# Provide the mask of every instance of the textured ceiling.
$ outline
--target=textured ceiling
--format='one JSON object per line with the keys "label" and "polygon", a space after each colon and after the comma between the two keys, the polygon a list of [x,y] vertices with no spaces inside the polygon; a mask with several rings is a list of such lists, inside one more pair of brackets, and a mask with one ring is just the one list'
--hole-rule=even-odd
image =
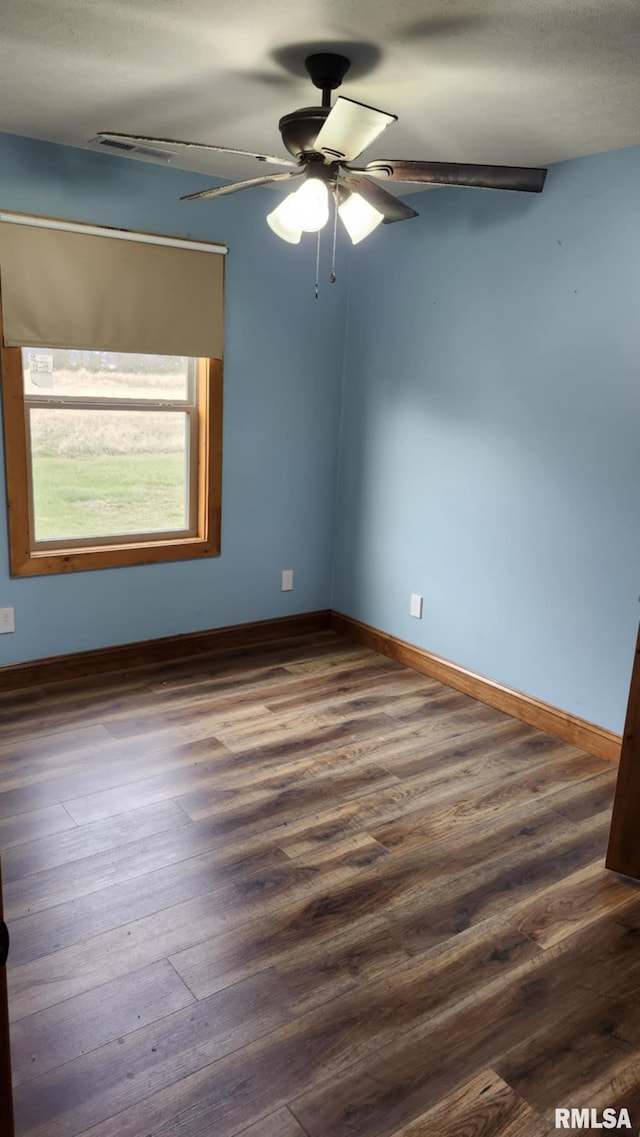
{"label": "textured ceiling", "polygon": [[[341,93],[399,115],[399,120],[365,156],[529,165],[538,165],[640,143],[640,2],[633,0],[394,0],[107,0],[3,0],[0,45],[0,130],[85,147],[99,130],[169,136],[283,154],[277,119],[295,108],[320,102],[306,75],[302,60],[313,50],[338,50],[354,61]],[[172,163],[229,178],[257,175],[266,169],[248,160],[228,157],[197,160],[183,155]]]}

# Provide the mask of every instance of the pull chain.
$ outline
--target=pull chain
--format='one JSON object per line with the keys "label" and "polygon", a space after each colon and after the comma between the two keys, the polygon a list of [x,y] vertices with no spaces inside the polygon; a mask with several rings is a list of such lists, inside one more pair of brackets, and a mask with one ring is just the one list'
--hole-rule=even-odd
{"label": "pull chain", "polygon": [[334,217],[333,234],[332,257],[332,264],[329,279],[331,283],[335,283],[336,279],[336,273],[335,269],[336,255],[337,229],[338,210],[337,195],[337,191],[334,195]]}
{"label": "pull chain", "polygon": [[317,301],[319,294],[319,272],[320,250],[320,230],[318,230],[317,235],[316,269],[315,286],[315,298]]}

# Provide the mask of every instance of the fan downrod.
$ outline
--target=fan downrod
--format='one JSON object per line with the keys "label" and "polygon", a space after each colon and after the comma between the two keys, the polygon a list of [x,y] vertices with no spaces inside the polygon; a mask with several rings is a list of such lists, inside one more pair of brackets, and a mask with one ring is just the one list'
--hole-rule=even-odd
{"label": "fan downrod", "polygon": [[325,52],[309,55],[305,60],[305,66],[313,84],[322,91],[322,106],[328,108],[331,104],[331,91],[337,89],[341,84],[351,65],[350,60],[346,57],[339,54]]}

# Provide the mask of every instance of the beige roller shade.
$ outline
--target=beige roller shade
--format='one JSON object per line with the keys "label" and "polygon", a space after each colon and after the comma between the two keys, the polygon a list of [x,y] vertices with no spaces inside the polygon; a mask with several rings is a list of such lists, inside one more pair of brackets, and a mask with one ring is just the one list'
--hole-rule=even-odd
{"label": "beige roller shade", "polygon": [[221,358],[223,350],[223,312],[224,246],[211,246],[211,250],[151,242],[146,235],[124,234],[126,239],[92,229],[85,233],[79,225],[71,230],[0,220],[0,271],[5,345],[10,346],[41,346],[139,353]]}

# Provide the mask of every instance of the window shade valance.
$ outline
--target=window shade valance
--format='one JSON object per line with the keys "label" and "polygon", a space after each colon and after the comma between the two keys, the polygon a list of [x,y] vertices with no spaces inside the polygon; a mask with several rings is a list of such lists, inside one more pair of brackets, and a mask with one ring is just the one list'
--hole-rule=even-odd
{"label": "window shade valance", "polygon": [[67,229],[40,222],[32,224],[9,221],[0,214],[0,267],[3,315],[3,335],[5,346],[39,346],[136,353],[221,358],[223,350],[223,292],[225,247],[151,238],[146,235],[105,230],[70,224]]}

